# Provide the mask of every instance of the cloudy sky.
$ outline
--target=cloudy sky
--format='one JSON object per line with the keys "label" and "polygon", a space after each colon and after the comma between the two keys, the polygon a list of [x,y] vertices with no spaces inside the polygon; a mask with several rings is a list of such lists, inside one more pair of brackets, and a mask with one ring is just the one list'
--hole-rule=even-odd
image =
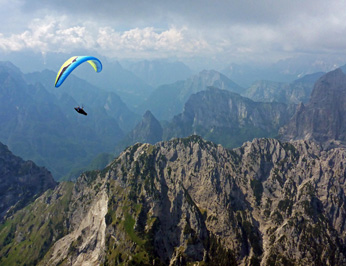
{"label": "cloudy sky", "polygon": [[268,62],[295,56],[312,55],[345,57],[346,41],[346,0],[217,0],[127,0],[122,1],[116,0],[62,0],[58,1],[30,0],[0,0],[0,13],[2,20],[0,24],[0,52],[21,51],[32,51],[44,54],[54,52],[72,53],[82,48],[104,56],[118,59],[127,58],[177,58],[181,60],[191,58],[210,58],[210,60],[237,62]]}

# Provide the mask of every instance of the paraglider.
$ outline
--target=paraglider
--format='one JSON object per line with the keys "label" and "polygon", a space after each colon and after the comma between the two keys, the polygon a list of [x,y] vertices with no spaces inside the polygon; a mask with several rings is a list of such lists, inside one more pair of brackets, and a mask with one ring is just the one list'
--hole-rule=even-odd
{"label": "paraglider", "polygon": [[[100,60],[95,57],[91,56],[74,56],[70,58],[61,66],[61,67],[57,74],[55,82],[55,87],[59,87],[65,80],[76,67],[85,62],[88,62],[94,69],[97,73],[101,71],[102,69],[102,65],[100,61]],[[79,113],[84,115],[88,115],[87,114],[84,110],[82,106],[82,108],[78,106],[73,108]]]}
{"label": "paraglider", "polygon": [[81,107],[77,106],[79,107],[74,107],[75,110],[79,113],[84,115],[88,115],[87,114],[84,110],[83,107]]}
{"label": "paraglider", "polygon": [[84,62],[88,62],[94,69],[97,73],[101,71],[102,69],[102,65],[100,61],[96,57],[90,56],[74,56],[69,59],[63,64],[58,72],[55,83],[55,87],[59,87],[74,69]]}

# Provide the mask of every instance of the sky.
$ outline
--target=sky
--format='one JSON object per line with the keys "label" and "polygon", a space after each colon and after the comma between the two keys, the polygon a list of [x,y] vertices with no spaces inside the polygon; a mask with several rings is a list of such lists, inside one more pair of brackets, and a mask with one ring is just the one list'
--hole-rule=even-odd
{"label": "sky", "polygon": [[346,0],[219,0],[137,0],[120,1],[116,0],[62,0],[58,1],[30,0],[0,0],[0,14],[2,22],[0,24],[0,52],[4,53],[30,51],[44,55],[50,53],[73,53],[82,49],[118,60],[127,58],[138,59],[175,58],[182,61],[206,60],[224,64],[232,62],[241,63],[268,63],[292,57],[311,55],[320,57],[345,58],[346,44]]}

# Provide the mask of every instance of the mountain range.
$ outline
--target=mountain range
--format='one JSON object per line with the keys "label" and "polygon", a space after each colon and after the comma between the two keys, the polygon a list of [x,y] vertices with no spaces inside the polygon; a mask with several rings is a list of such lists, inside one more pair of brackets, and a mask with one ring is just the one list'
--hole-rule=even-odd
{"label": "mountain range", "polygon": [[[154,120],[162,122],[154,128],[149,126],[149,131],[145,130],[146,121],[141,122],[141,116],[131,111],[115,92],[103,90],[73,75],[59,89],[52,86],[56,73],[48,70],[24,74],[11,63],[5,62],[1,64],[0,86],[2,90],[0,97],[1,105],[1,115],[0,141],[9,146],[11,150],[25,159],[30,159],[39,165],[47,167],[56,179],[69,176],[76,176],[100,153],[112,153],[116,151],[115,156],[127,146],[139,141],[153,143],[153,140],[167,140],[173,137],[183,137],[192,134],[199,134],[208,139],[222,144],[226,147],[236,147],[255,137],[275,137],[279,128],[287,124],[295,110],[294,103],[302,102],[307,105],[311,86],[321,73],[309,75],[290,83],[280,83],[265,81],[246,89],[241,87],[222,74],[216,71],[203,71],[185,80],[162,86],[152,92],[151,96],[140,105],[138,112],[149,110]],[[84,104],[89,115],[87,120],[73,112],[73,107]],[[248,96],[259,101],[252,101],[235,93]],[[211,86],[222,90],[207,89]],[[104,158],[113,158],[112,154]],[[43,129],[49,126],[49,131]],[[93,72],[95,77],[100,75]],[[144,123],[140,127],[137,123]],[[344,106],[339,112],[343,112]]]}
{"label": "mountain range", "polygon": [[319,73],[310,74],[296,80],[292,82],[276,82],[264,80],[258,81],[248,88],[242,95],[251,99],[255,101],[270,102],[279,102],[289,104],[307,103],[308,102],[315,83],[321,76],[325,74],[324,72],[317,72]]}
{"label": "mountain range", "polygon": [[192,94],[186,103],[182,113],[174,117],[170,122],[160,123],[149,110],[145,113],[141,122],[118,143],[116,150],[116,155],[125,148],[138,142],[154,144],[159,141],[164,140],[168,140],[174,137],[186,137],[194,134],[202,136],[206,139],[230,148],[241,146],[243,142],[259,137],[273,137],[277,136],[279,128],[287,123],[290,119],[295,111],[295,105],[288,106],[285,104],[275,102],[271,103],[255,102],[236,93],[212,87],[202,91]]}
{"label": "mountain range", "polygon": [[325,57],[321,58],[310,55],[306,56],[302,55],[297,57],[283,59],[267,65],[241,65],[233,63],[221,69],[220,72],[244,87],[249,87],[259,80],[270,80],[278,82],[291,82],[307,75],[319,72],[327,73],[341,66],[339,65],[345,64],[345,59],[333,58],[335,57],[329,58]]}
{"label": "mountain range", "polygon": [[[308,139],[322,143],[334,141],[345,142],[345,120],[346,115],[345,108],[345,91],[346,87],[345,74],[345,68],[339,68],[323,75],[319,73],[308,75],[289,84],[283,84],[285,90],[280,89],[280,84],[275,92],[284,92],[286,104],[281,101],[265,102],[256,102],[230,91],[210,88],[191,95],[184,108],[183,112],[172,119],[170,123],[164,126],[163,140],[167,140],[173,137],[184,137],[196,134],[214,142],[219,143],[226,147],[236,147],[241,146],[243,142],[259,137],[278,137],[283,140],[291,140]],[[314,84],[310,96],[304,96],[309,94],[311,84]],[[281,94],[271,93],[274,97]],[[297,101],[299,105],[296,111],[296,105]],[[266,83],[269,88],[271,83]]]}
{"label": "mountain range", "polygon": [[0,265],[82,265],[87,262],[93,265],[103,263],[107,265],[122,264],[145,265],[188,265],[192,264],[213,265],[344,265],[345,258],[345,148],[326,150],[316,143],[303,140],[289,143],[271,139],[255,139],[231,151],[197,136],[172,140],[153,145],[140,143],[128,148],[106,168],[101,171],[84,172],[75,183],[62,182],[53,190],[49,190],[29,205],[9,217],[0,229]]}
{"label": "mountain range", "polygon": [[[148,106],[156,109],[138,109],[144,114],[142,118],[130,110],[115,91],[106,91],[71,75],[66,87],[53,88],[54,71],[46,71],[24,74],[11,63],[0,63],[0,141],[7,145],[0,144],[0,265],[277,265],[344,265],[346,260],[346,230],[345,69],[341,68],[322,75],[318,73],[290,82],[261,82],[256,86],[243,88],[217,71],[204,71],[183,81],[161,86],[149,93],[160,96]],[[55,182],[53,176],[66,175],[71,171],[80,176],[73,182],[69,181]],[[88,117],[79,116],[71,107],[84,102]],[[257,101],[244,97],[247,92],[253,97],[259,97]],[[158,113],[168,120],[159,122]]]}
{"label": "mountain range", "polygon": [[325,72],[321,72],[305,75],[290,82],[279,82],[268,80],[260,80],[256,81],[251,85],[247,87],[242,87],[223,74],[214,70],[205,70],[197,74],[190,77],[185,80],[181,80],[170,84],[161,85],[154,90],[146,100],[141,103],[137,109],[137,113],[143,113],[148,109],[160,120],[171,120],[176,115],[183,111],[186,102],[192,94],[205,90],[209,87],[214,87],[234,92],[258,102],[278,102],[288,104],[297,104],[301,102],[306,103],[308,102],[315,83]]}
{"label": "mountain range", "polygon": [[[117,145],[116,155],[125,148],[138,142],[154,144],[161,140],[168,140],[174,137],[184,137],[196,134],[214,142],[219,143],[226,147],[236,147],[241,146],[243,142],[258,137],[277,137],[280,128],[287,125],[295,119],[296,115],[291,119],[296,111],[296,103],[302,102],[301,107],[305,103],[317,100],[311,98],[310,85],[316,93],[319,89],[315,79],[322,74],[317,73],[306,76],[291,83],[264,82],[265,86],[259,87],[258,91],[271,91],[264,94],[263,102],[256,102],[232,92],[211,87],[191,95],[186,103],[182,113],[173,117],[170,122],[160,123],[150,111],[146,112],[142,121]],[[343,94],[345,87],[343,80],[344,76],[327,79],[329,73],[321,78],[330,85],[324,89],[337,96],[336,100],[326,99],[327,94],[323,94],[323,101],[327,101],[326,106],[334,113],[338,113],[337,119],[341,125],[341,137],[345,131],[345,124],[341,122],[345,113],[344,97],[338,95],[333,89],[331,84],[335,82]],[[329,120],[327,116],[321,115],[319,123],[331,125],[335,119]],[[279,101],[267,102],[266,94],[273,98],[282,95],[285,102]],[[339,140],[338,136],[323,133],[328,139]],[[301,127],[307,123],[299,123]],[[275,84],[274,90],[269,89]],[[343,69],[337,69],[342,73]]]}
{"label": "mountain range", "polygon": [[186,103],[183,113],[175,116],[169,125],[165,128],[164,139],[169,139],[173,137],[185,137],[194,134],[201,136],[216,143],[221,144],[226,147],[236,147],[241,146],[243,142],[259,137],[272,137],[276,136],[279,128],[287,123],[294,113],[294,106],[288,106],[282,103],[268,103],[256,102],[232,92],[215,88],[209,88],[208,90],[199,92],[190,96],[189,100]]}
{"label": "mountain range", "polygon": [[178,81],[174,83],[160,86],[155,90],[151,94],[138,108],[138,112],[145,112],[145,110],[150,110],[158,120],[169,120],[182,111],[186,101],[189,99],[190,95],[207,89],[207,87],[212,86],[222,89],[229,90],[238,93],[242,93],[244,89],[234,82],[219,72],[212,70],[202,70],[199,74],[191,76],[191,77],[185,80]]}

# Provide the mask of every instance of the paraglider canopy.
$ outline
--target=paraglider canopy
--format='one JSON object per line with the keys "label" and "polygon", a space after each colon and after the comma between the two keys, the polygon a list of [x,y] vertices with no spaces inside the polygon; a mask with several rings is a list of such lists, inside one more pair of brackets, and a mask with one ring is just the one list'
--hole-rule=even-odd
{"label": "paraglider canopy", "polygon": [[90,56],[74,56],[70,58],[63,64],[58,72],[55,83],[55,87],[59,87],[74,69],[84,62],[88,62],[94,69],[97,73],[101,71],[102,69],[102,65],[100,61],[96,57]]}

